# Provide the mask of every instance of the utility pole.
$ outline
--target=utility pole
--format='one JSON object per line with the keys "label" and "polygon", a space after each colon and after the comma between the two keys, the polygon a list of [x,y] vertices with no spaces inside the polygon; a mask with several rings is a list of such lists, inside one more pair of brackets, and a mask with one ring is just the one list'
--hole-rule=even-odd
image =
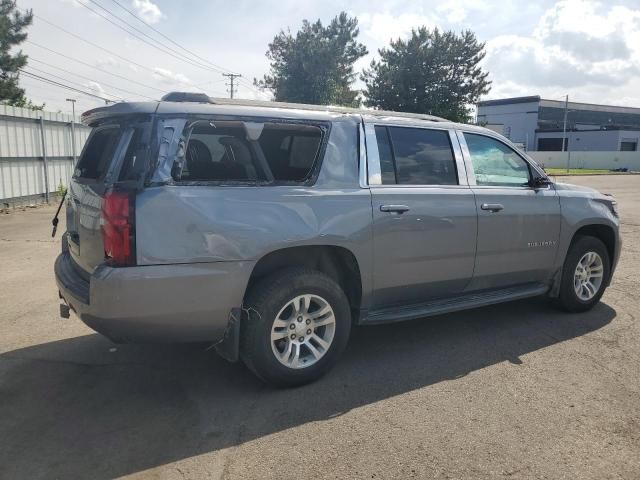
{"label": "utility pole", "polygon": [[[568,113],[568,93],[565,98],[565,103],[564,116],[563,127],[562,148],[562,152],[565,152],[565,144],[567,143],[566,138],[567,117]],[[569,163],[567,159],[567,173],[569,170]]]}
{"label": "utility pole", "polygon": [[229,78],[230,82],[229,84],[230,90],[229,89],[230,94],[230,98],[233,99],[234,97],[234,84],[235,78],[239,78],[243,76],[241,74],[227,73],[223,73],[222,75]]}
{"label": "utility pole", "polygon": [[72,157],[73,161],[73,165],[72,172],[75,167],[76,163],[76,145],[75,140],[76,142],[75,133],[75,105],[76,99],[68,98],[65,100],[72,103],[72,120],[71,125],[72,145],[72,149],[73,153]]}

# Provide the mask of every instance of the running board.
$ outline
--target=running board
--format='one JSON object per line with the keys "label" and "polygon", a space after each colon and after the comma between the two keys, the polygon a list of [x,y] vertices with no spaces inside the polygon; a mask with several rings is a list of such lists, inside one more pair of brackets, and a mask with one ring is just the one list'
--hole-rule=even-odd
{"label": "running board", "polygon": [[435,300],[430,302],[407,306],[403,306],[372,311],[360,323],[365,324],[387,323],[415,319],[474,308],[546,294],[549,290],[549,286],[536,283],[522,286],[484,292],[468,294],[452,298]]}

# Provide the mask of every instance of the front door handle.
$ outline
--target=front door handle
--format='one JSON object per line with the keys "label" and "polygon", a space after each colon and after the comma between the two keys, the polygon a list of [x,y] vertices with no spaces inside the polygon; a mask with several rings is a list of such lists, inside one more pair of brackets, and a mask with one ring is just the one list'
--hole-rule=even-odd
{"label": "front door handle", "polygon": [[482,210],[486,210],[492,212],[498,212],[504,209],[504,207],[502,204],[492,203],[484,203],[480,206]]}
{"label": "front door handle", "polygon": [[405,205],[381,205],[380,207],[380,211],[385,212],[393,212],[401,214],[406,212],[409,211],[409,207]]}

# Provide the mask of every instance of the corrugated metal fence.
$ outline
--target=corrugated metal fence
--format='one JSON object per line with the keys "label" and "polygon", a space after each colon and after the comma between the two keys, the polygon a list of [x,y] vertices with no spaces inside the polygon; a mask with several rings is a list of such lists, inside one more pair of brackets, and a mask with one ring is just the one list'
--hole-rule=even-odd
{"label": "corrugated metal fence", "polygon": [[[0,202],[6,205],[1,206],[14,205],[26,202],[36,202],[44,200],[48,193],[55,193],[61,185],[66,187],[73,172],[72,116],[58,113],[38,111],[4,105],[0,105]],[[75,137],[76,156],[80,153],[91,129],[81,124],[76,117],[75,130]]]}

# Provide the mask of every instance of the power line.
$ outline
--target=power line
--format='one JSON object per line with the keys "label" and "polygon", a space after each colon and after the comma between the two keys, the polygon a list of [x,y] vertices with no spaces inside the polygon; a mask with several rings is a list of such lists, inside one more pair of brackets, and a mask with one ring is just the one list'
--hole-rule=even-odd
{"label": "power line", "polygon": [[92,97],[97,98],[106,102],[107,103],[113,102],[113,100],[95,94],[64,84],[46,78],[26,71],[22,69],[18,69],[21,73],[35,79],[69,90],[73,91]]}
{"label": "power line", "polygon": [[[77,39],[114,56],[124,61],[148,71],[153,74],[158,75],[157,71],[153,69],[126,58],[114,52],[92,42],[79,35],[73,33],[53,23],[39,15],[33,14],[34,17],[39,19],[59,30]],[[192,84],[185,82],[181,82],[186,85],[197,88]],[[23,11],[26,11],[19,7],[15,7]]]}
{"label": "power line", "polygon": [[[83,84],[61,76],[38,68],[28,64],[28,68],[37,72],[41,74],[47,75],[50,77],[54,77],[62,81],[67,83],[74,84],[81,88],[87,88],[87,85]],[[120,101],[124,101],[124,98],[110,93],[104,92],[108,95]]]}
{"label": "power line", "polygon": [[[42,61],[30,56],[29,58],[29,62],[34,61],[55,69],[59,70],[74,76],[81,78],[103,85],[107,87],[137,96],[145,98],[151,100],[155,100],[154,98],[138,93],[134,92],[106,83],[97,81],[97,80],[82,75]],[[36,68],[31,66],[30,66],[32,68]]]}
{"label": "power line", "polygon": [[166,93],[166,91],[152,86],[141,83],[124,76],[99,68],[98,67],[72,57],[56,51],[44,46],[30,40],[25,40],[25,42],[31,44],[55,54],[67,59],[74,61],[80,64],[115,77],[125,80],[130,83],[134,83],[143,87],[157,91],[157,92]]}
{"label": "power line", "polygon": [[[158,50],[163,53],[193,66],[209,71],[214,71],[211,67],[197,63],[189,59],[183,57],[180,53],[161,44],[162,48],[156,44],[150,42],[141,37],[115,22],[101,13],[93,9],[79,0],[76,0],[77,3],[93,13],[99,16],[116,27],[120,29],[142,42]],[[97,3],[93,0],[89,0],[89,1],[105,11],[115,18],[124,23],[131,28],[137,31],[140,31],[113,14]],[[154,39],[142,32],[141,33],[149,38]],[[177,53],[177,55],[171,52]]]}
{"label": "power line", "polygon": [[[111,50],[105,48],[95,43],[56,24],[39,15],[33,14],[34,17],[61,31],[66,34],[124,61],[150,72],[155,75],[160,75],[157,71],[127,58]],[[28,42],[57,54],[101,71],[126,80],[155,90],[161,92],[165,91],[142,84],[113,73],[102,70],[73,58],[55,51],[31,41],[25,40]],[[245,86],[259,94],[264,94],[264,93],[245,83]],[[202,88],[188,82],[179,82],[194,88]],[[151,28],[168,39],[167,35],[162,34],[154,28],[149,26]],[[130,13],[132,13],[114,0],[113,1]],[[16,6],[17,9],[26,12],[26,10]],[[225,71],[221,67],[215,66],[220,70]],[[195,57],[203,58],[199,56],[192,53]],[[188,52],[184,47],[179,47]],[[140,19],[146,26],[146,22]],[[172,41],[172,43],[179,44]],[[215,65],[210,62],[206,62]]]}
{"label": "power line", "polygon": [[223,72],[231,72],[231,70],[226,69],[200,56],[176,42],[166,35],[145,21],[133,12],[124,6],[117,0],[110,0],[143,24],[156,33],[170,42],[174,45],[188,53],[194,57],[202,61]]}
{"label": "power line", "polygon": [[[117,0],[111,0],[111,1],[147,27],[180,49],[201,61],[212,66],[214,68],[222,72],[232,72],[231,70],[220,66],[193,52],[175,41],[145,21],[129,9],[124,6]],[[245,87],[261,95],[269,95],[257,89],[247,81],[242,83],[244,83]],[[96,2],[93,0],[88,0],[94,3]],[[128,25],[131,25],[127,22],[124,22]]]}
{"label": "power line", "polygon": [[108,53],[122,60],[130,63],[150,72],[155,73],[155,71],[150,68],[128,59],[114,52],[100,46],[90,41],[79,35],[73,33],[47,20],[39,15],[33,14],[34,17],[39,19],[59,30],[71,36],[92,46]]}

